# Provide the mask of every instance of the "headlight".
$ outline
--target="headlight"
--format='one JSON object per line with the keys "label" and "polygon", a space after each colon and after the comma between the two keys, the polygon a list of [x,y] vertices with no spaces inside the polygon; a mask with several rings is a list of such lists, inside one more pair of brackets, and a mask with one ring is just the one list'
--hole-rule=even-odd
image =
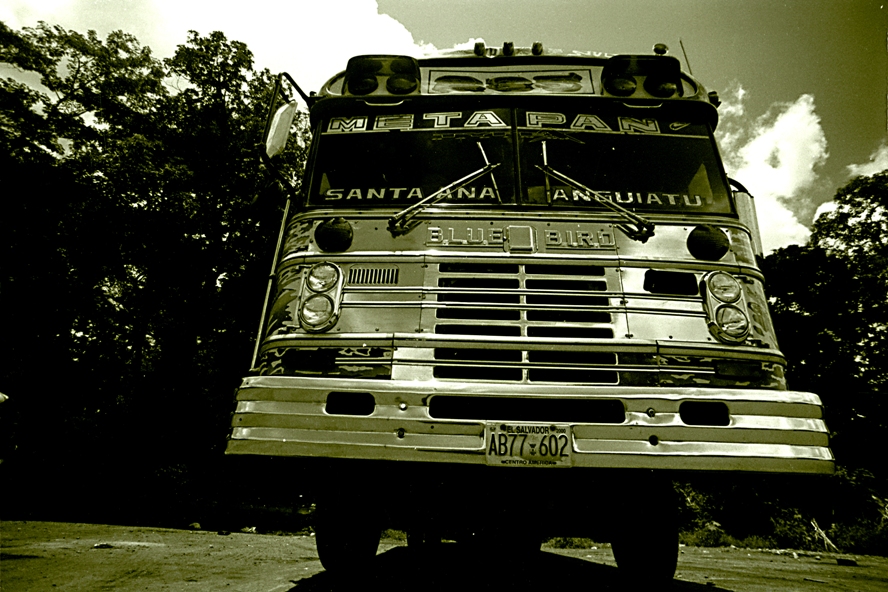
{"label": "headlight", "polygon": [[309,288],[314,292],[325,292],[336,286],[339,279],[339,271],[337,267],[329,263],[319,263],[312,267],[308,275],[307,283]]}
{"label": "headlight", "polygon": [[722,302],[727,303],[734,303],[740,298],[741,292],[741,287],[739,282],[732,276],[724,272],[716,272],[709,277],[707,281],[708,289],[712,295]]}
{"label": "headlight", "polygon": [[326,326],[332,320],[334,313],[334,306],[330,298],[325,295],[316,294],[303,302],[300,308],[300,316],[303,323],[314,329],[320,329]]}
{"label": "headlight", "polygon": [[737,339],[741,339],[746,336],[749,330],[749,320],[745,313],[735,306],[731,305],[725,305],[718,308],[714,319],[719,330],[731,337]]}

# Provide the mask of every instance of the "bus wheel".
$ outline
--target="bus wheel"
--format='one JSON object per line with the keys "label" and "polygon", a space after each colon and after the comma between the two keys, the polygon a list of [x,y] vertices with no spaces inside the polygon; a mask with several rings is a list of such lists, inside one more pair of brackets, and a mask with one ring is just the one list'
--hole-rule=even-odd
{"label": "bus wheel", "polygon": [[365,508],[360,504],[350,503],[341,499],[331,498],[324,501],[319,501],[315,526],[315,536],[318,555],[322,566],[331,573],[346,575],[353,573],[360,573],[361,569],[369,566],[377,551],[381,535],[381,529],[371,514],[372,510]]}
{"label": "bus wheel", "polygon": [[672,580],[676,571],[678,558],[678,510],[674,492],[670,481],[659,480],[652,482],[646,482],[625,495],[621,503],[622,519],[612,534],[612,552],[620,571],[633,580],[642,580],[649,583],[666,583]]}

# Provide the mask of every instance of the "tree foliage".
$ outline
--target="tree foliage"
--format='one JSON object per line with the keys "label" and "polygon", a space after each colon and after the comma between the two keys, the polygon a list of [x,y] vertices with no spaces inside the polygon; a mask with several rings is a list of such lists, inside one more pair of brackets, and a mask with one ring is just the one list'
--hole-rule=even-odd
{"label": "tree foliage", "polygon": [[853,468],[864,468],[886,477],[878,444],[888,437],[888,303],[888,170],[871,176],[857,178],[839,190],[835,197],[836,209],[820,216],[815,223],[810,244],[780,249],[766,259],[768,289],[779,340],[789,363],[788,379],[792,388],[818,393],[824,402],[827,422],[833,434],[833,446],[840,464]]}
{"label": "tree foliage", "polygon": [[[22,459],[64,461],[67,442],[77,443],[76,463],[106,464],[108,471],[146,472],[220,452],[237,379],[247,368],[282,204],[274,202],[263,209],[251,205],[256,195],[269,190],[255,158],[273,80],[267,71],[255,72],[248,47],[217,32],[204,37],[193,31],[170,59],[158,60],[131,35],[116,31],[102,41],[92,30],[86,35],[45,24],[15,32],[0,22],[0,60],[19,69],[19,76],[0,81],[0,167],[7,188],[21,188],[6,194],[3,221],[3,318],[4,338],[2,387],[18,409],[17,442]],[[299,162],[302,143],[291,145],[290,161]]]}

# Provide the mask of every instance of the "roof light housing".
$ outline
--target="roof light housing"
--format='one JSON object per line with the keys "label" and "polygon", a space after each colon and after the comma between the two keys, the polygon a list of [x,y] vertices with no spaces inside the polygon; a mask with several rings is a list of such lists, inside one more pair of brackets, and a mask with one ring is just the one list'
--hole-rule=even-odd
{"label": "roof light housing", "polygon": [[674,57],[662,55],[647,56],[643,55],[618,55],[609,59],[603,69],[601,79],[603,92],[611,96],[641,98],[669,98],[683,96],[684,92],[679,61]]}
{"label": "roof light housing", "polygon": [[346,68],[344,90],[346,95],[361,96],[373,95],[374,96],[391,94],[400,96],[417,92],[419,88],[420,72],[418,61],[414,58],[409,56],[385,55],[365,55],[351,58]]}

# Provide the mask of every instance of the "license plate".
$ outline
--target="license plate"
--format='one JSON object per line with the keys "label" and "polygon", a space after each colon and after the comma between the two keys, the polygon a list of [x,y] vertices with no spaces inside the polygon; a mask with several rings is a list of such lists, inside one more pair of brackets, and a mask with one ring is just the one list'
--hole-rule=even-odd
{"label": "license plate", "polygon": [[564,424],[547,425],[528,423],[488,423],[485,428],[486,458],[488,465],[503,466],[519,466],[554,467],[571,466],[572,438],[570,425]]}

